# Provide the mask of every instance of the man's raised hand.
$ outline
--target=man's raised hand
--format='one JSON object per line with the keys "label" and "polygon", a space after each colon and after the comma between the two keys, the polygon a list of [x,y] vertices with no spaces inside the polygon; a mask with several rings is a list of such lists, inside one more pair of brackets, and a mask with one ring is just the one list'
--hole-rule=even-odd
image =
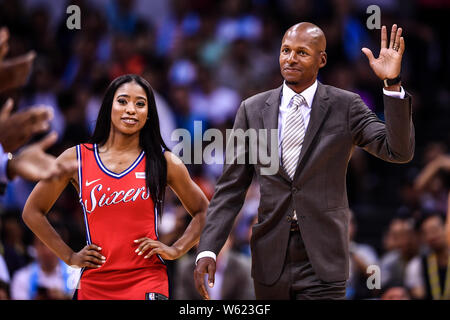
{"label": "man's raised hand", "polygon": [[404,38],[402,36],[402,28],[397,28],[397,24],[394,24],[391,29],[390,40],[388,45],[386,26],[382,26],[381,33],[381,49],[378,58],[375,58],[371,50],[367,48],[362,48],[363,53],[367,56],[370,65],[375,74],[382,80],[387,79],[393,79],[400,75],[402,58],[405,48]]}

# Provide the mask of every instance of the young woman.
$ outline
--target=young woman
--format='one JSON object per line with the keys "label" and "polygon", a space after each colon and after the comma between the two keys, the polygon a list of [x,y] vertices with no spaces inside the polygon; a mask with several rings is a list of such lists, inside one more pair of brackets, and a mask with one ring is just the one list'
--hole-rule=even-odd
{"label": "young woman", "polygon": [[[114,80],[108,88],[100,108],[95,130],[90,144],[81,144],[66,150],[56,159],[60,163],[78,161],[78,172],[70,173],[57,180],[39,182],[29,197],[23,211],[23,220],[32,231],[66,264],[83,268],[75,299],[164,299],[168,297],[168,278],[164,259],[170,260],[179,258],[198,242],[205,219],[208,200],[197,185],[192,181],[184,164],[174,155],[167,148],[160,135],[159,122],[153,92],[147,81],[137,75],[125,75]],[[78,192],[84,215],[88,243],[80,252],[74,252],[61,238],[47,220],[46,215],[68,183],[72,183]],[[171,247],[159,242],[157,224],[166,185],[170,186],[193,218],[183,234]]]}

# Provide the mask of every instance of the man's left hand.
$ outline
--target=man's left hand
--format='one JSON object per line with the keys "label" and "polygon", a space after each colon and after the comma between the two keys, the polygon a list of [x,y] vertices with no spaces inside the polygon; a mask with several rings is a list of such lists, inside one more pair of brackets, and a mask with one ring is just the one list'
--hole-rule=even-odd
{"label": "man's left hand", "polygon": [[397,24],[393,24],[391,31],[390,40],[388,45],[386,26],[383,26],[381,30],[381,47],[379,57],[375,58],[371,50],[367,48],[362,48],[363,53],[367,56],[370,65],[375,74],[382,80],[387,79],[393,79],[400,75],[402,58],[405,48],[404,38],[401,36],[402,32],[402,28],[397,28]]}

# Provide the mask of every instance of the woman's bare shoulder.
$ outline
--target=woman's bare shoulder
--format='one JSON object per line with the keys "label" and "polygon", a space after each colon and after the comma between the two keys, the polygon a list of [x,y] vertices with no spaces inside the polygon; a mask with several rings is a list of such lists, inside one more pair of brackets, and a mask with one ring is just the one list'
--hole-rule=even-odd
{"label": "woman's bare shoulder", "polygon": [[77,169],[78,165],[77,161],[78,163],[77,151],[76,146],[74,146],[69,148],[64,151],[57,157],[56,161],[65,168],[71,168],[71,170],[67,170],[67,174],[66,177],[70,179],[73,184],[78,185],[78,171]]}
{"label": "woman's bare shoulder", "polygon": [[167,174],[168,182],[173,178],[179,177],[180,175],[184,175],[187,173],[187,169],[182,160],[170,151],[165,151],[164,154],[166,160],[167,166]]}
{"label": "woman's bare shoulder", "polygon": [[57,159],[59,161],[72,161],[77,160],[77,155],[76,146],[74,146],[67,149],[60,154]]}

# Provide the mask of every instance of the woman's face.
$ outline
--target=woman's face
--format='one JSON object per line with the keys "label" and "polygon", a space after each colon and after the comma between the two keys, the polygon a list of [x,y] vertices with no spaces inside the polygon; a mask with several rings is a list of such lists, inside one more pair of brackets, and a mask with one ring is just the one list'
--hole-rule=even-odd
{"label": "woman's face", "polygon": [[125,135],[132,135],[138,133],[144,126],[147,120],[148,110],[148,102],[145,90],[138,84],[134,82],[129,82],[123,84],[116,90],[112,105],[111,116],[112,128]]}

